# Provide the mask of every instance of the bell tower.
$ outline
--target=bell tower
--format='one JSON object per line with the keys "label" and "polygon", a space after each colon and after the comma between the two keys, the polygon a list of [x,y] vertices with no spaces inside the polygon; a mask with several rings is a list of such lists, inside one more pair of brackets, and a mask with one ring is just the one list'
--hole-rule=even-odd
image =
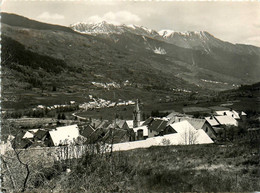
{"label": "bell tower", "polygon": [[139,100],[137,99],[133,113],[133,128],[138,127],[140,126],[141,114],[141,112],[139,106]]}

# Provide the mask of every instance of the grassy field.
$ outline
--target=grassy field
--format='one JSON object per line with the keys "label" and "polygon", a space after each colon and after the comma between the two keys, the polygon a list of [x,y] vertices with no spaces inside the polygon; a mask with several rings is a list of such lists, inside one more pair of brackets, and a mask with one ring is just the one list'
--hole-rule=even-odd
{"label": "grassy field", "polygon": [[[58,161],[54,166],[41,165],[41,176],[36,176],[28,182],[27,192],[47,192],[51,191],[56,192],[251,192],[260,190],[260,180],[259,142],[251,143],[234,143],[203,145],[179,146],[153,147],[146,149],[139,149],[123,152],[115,152],[108,154],[86,154],[83,159],[75,160],[68,160],[62,163]],[[47,178],[42,182],[35,185],[29,183],[42,180],[44,175]],[[37,167],[33,172],[37,172]]]}

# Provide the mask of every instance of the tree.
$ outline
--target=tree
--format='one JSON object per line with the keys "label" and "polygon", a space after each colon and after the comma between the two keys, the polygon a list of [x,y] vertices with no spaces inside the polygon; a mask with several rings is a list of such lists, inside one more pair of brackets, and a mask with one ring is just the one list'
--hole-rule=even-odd
{"label": "tree", "polygon": [[57,90],[56,86],[53,86],[52,89],[53,93],[54,92]]}
{"label": "tree", "polygon": [[61,118],[61,119],[65,120],[66,118],[65,114],[63,112]]}
{"label": "tree", "polygon": [[184,140],[184,144],[187,145],[195,144],[197,143],[198,133],[197,135],[197,130],[193,130],[189,128],[188,129],[187,128],[183,134],[182,133],[182,137]]}

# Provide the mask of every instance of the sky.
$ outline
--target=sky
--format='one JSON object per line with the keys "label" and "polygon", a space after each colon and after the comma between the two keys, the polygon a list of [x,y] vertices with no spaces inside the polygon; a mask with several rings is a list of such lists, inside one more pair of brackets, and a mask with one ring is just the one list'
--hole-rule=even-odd
{"label": "sky", "polygon": [[104,21],[117,24],[132,24],[144,26],[158,31],[164,29],[168,29],[176,31],[207,31],[219,39],[233,43],[239,43],[255,45],[260,47],[260,2],[255,1],[253,2],[247,1],[241,2],[223,1],[219,2],[209,1],[200,2],[184,1],[145,1],[101,0],[75,1],[71,0],[65,1],[56,0],[52,1],[38,0],[6,0],[2,2],[1,11],[18,14],[38,21],[68,26],[77,22],[81,22],[94,23]]}

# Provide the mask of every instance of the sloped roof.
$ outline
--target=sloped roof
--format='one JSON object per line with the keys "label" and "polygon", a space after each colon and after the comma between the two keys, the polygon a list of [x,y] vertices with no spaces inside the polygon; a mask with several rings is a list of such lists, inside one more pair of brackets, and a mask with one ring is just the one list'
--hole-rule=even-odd
{"label": "sloped roof", "polygon": [[151,124],[151,122],[155,119],[151,117],[147,118],[149,119],[146,119],[142,125],[147,125]]}
{"label": "sloped roof", "polygon": [[126,120],[126,122],[129,128],[133,128],[133,120]]}
{"label": "sloped roof", "polygon": [[[144,140],[129,142],[114,144],[113,146],[113,150],[116,151],[123,151],[140,148],[147,148],[153,146],[175,145],[185,144],[185,140],[180,133],[173,133],[175,134],[170,134],[162,136],[152,137],[154,138],[148,138],[145,140]],[[213,143],[213,142],[207,134],[201,129],[197,131],[193,128],[193,130],[197,132],[196,134],[197,136],[195,144],[204,144]],[[185,125],[189,127],[193,127],[186,121],[186,123],[183,123],[179,122],[182,124],[176,123],[177,125],[174,126],[179,127]]]}
{"label": "sloped roof", "polygon": [[109,131],[108,131],[104,137],[103,139],[108,142],[111,143],[111,142],[115,143],[119,143],[124,141],[124,137],[127,136],[128,136],[128,134],[127,130],[119,129],[113,129]]}
{"label": "sloped roof", "polygon": [[186,120],[197,130],[202,128],[206,121],[205,119],[201,119],[191,118],[185,117],[181,117],[181,121]]}
{"label": "sloped roof", "polygon": [[196,132],[196,129],[187,121],[185,120],[183,121],[171,124],[170,126],[178,133],[181,134],[183,134],[190,131],[195,132]]}
{"label": "sloped roof", "polygon": [[40,129],[31,129],[27,131],[26,132],[22,138],[24,139],[27,138],[29,139],[34,137],[34,134]]}
{"label": "sloped roof", "polygon": [[32,141],[30,139],[26,138],[25,138],[21,140],[18,146],[20,147],[18,148],[28,148],[32,143]]}
{"label": "sloped roof", "polygon": [[109,126],[110,124],[111,123],[107,120],[104,120],[95,128],[98,129],[102,128],[103,129]]}
{"label": "sloped roof", "polygon": [[239,114],[239,113],[233,110],[224,110],[222,111],[216,111],[216,114],[219,115],[223,115],[230,116],[236,119],[240,119]]}
{"label": "sloped roof", "polygon": [[148,127],[149,129],[154,131],[159,132],[165,129],[167,125],[167,121],[158,119],[154,119]]}
{"label": "sloped roof", "polygon": [[241,114],[242,115],[248,115],[246,113],[242,111]]}
{"label": "sloped roof", "polygon": [[215,116],[215,119],[222,125],[232,125],[237,126],[238,124],[237,120],[231,116],[227,116],[223,115],[225,116]]}
{"label": "sloped roof", "polygon": [[66,145],[74,142],[79,136],[79,129],[77,125],[68,125],[70,126],[57,127],[55,130],[49,131],[51,138],[55,146],[62,145]]}
{"label": "sloped roof", "polygon": [[101,120],[97,119],[92,119],[90,125],[95,128],[96,128],[103,122]]}
{"label": "sloped roof", "polygon": [[210,116],[212,117],[205,117],[206,121],[212,126],[218,126],[219,124],[219,122],[213,117],[215,116]]}
{"label": "sloped roof", "polygon": [[146,125],[142,126],[134,128],[133,129],[136,134],[138,130],[143,130],[143,136],[148,136],[148,126]]}
{"label": "sloped roof", "polygon": [[26,132],[22,138],[25,139],[26,138],[30,139],[34,137],[34,134],[28,131],[26,131]]}
{"label": "sloped roof", "polygon": [[167,125],[173,124],[175,121],[175,117],[172,117],[168,120]]}
{"label": "sloped roof", "polygon": [[80,126],[79,129],[81,135],[85,134],[84,135],[84,137],[88,137],[96,130],[90,125],[82,125],[84,126]]}
{"label": "sloped roof", "polygon": [[180,134],[183,139],[183,144],[200,144],[209,143],[213,143],[213,142],[210,137],[206,134],[204,130],[200,129],[196,130],[187,120],[185,120],[183,121],[169,125],[179,134]]}
{"label": "sloped roof", "polygon": [[116,120],[116,123],[121,130],[123,126],[126,122],[125,120],[124,120]]}
{"label": "sloped roof", "polygon": [[48,131],[40,129],[35,133],[36,134],[34,135],[37,139],[41,140],[48,132]]}

